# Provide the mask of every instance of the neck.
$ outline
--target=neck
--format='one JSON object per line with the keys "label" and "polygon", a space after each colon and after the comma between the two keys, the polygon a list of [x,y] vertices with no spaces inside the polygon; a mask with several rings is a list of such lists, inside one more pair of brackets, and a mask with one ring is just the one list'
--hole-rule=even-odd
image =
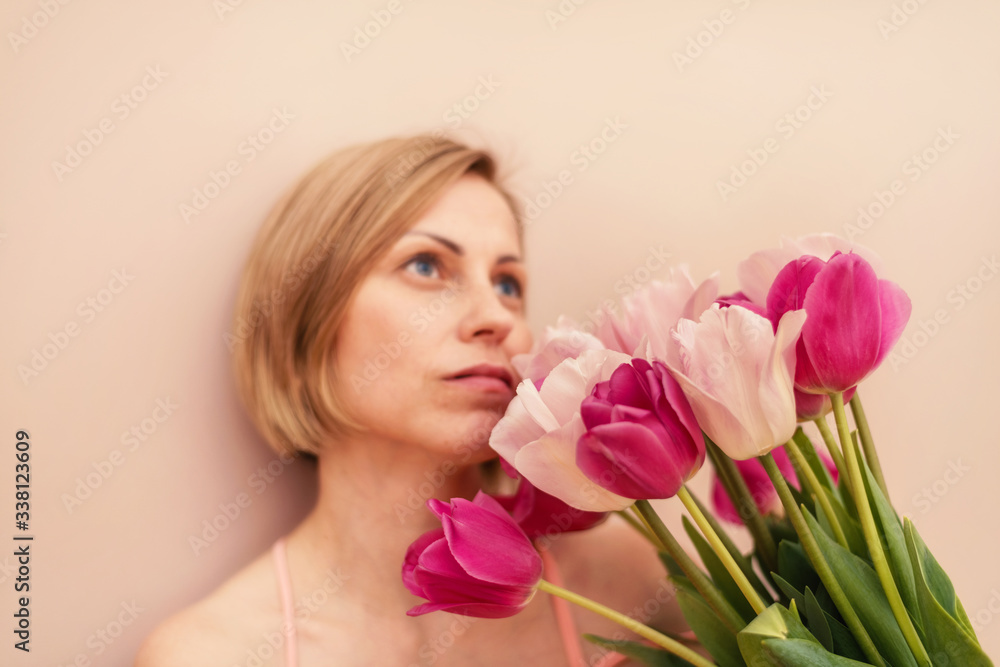
{"label": "neck", "polygon": [[402,585],[401,568],[407,547],[424,532],[440,527],[440,522],[426,506],[427,499],[436,498],[446,502],[453,497],[473,498],[483,482],[480,467],[474,463],[458,463],[469,456],[438,454],[403,444],[367,439],[358,439],[348,442],[339,442],[318,459],[319,493],[316,506],[289,538],[289,560],[293,569],[298,569],[304,594],[321,584],[332,573],[344,579],[342,596],[374,602],[394,614],[421,602]]}

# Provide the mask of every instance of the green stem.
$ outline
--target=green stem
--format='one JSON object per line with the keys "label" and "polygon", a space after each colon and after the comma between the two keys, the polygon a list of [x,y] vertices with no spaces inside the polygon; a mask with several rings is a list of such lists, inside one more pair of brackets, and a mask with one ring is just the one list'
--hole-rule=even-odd
{"label": "green stem", "polygon": [[652,534],[645,525],[632,516],[625,510],[619,510],[614,512],[619,515],[637,531],[655,546],[660,547],[660,542]]}
{"label": "green stem", "polygon": [[814,422],[818,428],[828,451],[838,471],[840,479],[845,481],[849,492],[851,488],[851,481],[847,473],[846,464],[840,449],[826,421],[825,415],[815,419]]}
{"label": "green stem", "polygon": [[789,518],[799,536],[802,545],[817,574],[856,640],[870,662],[877,667],[885,667],[885,663],[836,578],[806,522],[770,452],[759,458],[774,486]]}
{"label": "green stem", "polygon": [[628,616],[587,598],[543,580],[539,581],[538,588],[548,593],[562,598],[572,603],[589,610],[623,626],[638,635],[658,645],[675,655],[698,667],[715,667],[713,663],[683,644],[639,622]]}
{"label": "green stem", "polygon": [[931,661],[918,636],[900,595],[884,552],[868,499],[857,453],[851,439],[844,406],[842,391],[830,394],[839,435],[844,451],[849,475],[851,480],[852,494],[872,562],[891,607],[896,620],[912,653],[920,665],[930,667]]}
{"label": "green stem", "polygon": [[761,614],[767,606],[747,579],[729,552],[692,498],[686,486],[682,486],[678,491],[677,495],[685,506],[709,543],[750,604],[756,614]]}
{"label": "green stem", "polygon": [[733,461],[706,436],[705,438],[706,450],[720,478],[740,516],[751,533],[758,551],[765,572],[778,572],[777,548],[772,535],[763,518],[743,478]]}
{"label": "green stem", "polygon": [[828,496],[822,488],[818,478],[794,440],[789,440],[785,447],[800,479],[805,487],[807,485],[827,516],[834,532],[834,536],[839,544],[846,549],[850,550],[845,533],[842,528]]}
{"label": "green stem", "polygon": [[859,395],[857,391],[849,402],[868,466],[881,489],[887,501],[889,501],[889,494],[874,444],[871,433]]}
{"label": "green stem", "polygon": [[745,575],[754,585],[755,589],[763,596],[773,598],[773,593],[767,589],[755,571],[749,558],[743,554],[711,513],[695,494],[691,494],[693,500],[721,540],[724,545]]}
{"label": "green stem", "polygon": [[640,513],[663,545],[664,549],[675,561],[693,586],[715,612],[726,627],[734,634],[746,627],[744,621],[707,576],[703,573],[675,539],[647,500],[637,500],[635,504],[636,511]]}

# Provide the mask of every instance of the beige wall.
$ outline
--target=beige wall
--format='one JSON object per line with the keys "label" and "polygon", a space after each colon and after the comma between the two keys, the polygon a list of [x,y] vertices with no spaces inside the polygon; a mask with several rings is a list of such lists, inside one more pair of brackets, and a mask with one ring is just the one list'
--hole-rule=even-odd
{"label": "beige wall", "polygon": [[[0,306],[4,315],[1,366],[5,554],[10,552],[14,433],[29,430],[32,448],[32,651],[30,659],[11,649],[12,557],[0,557],[3,664],[64,665],[82,655],[98,664],[127,664],[142,637],[165,616],[199,597],[289,528],[310,505],[312,488],[305,467],[273,465],[281,473],[269,483],[251,476],[273,458],[241,413],[228,372],[229,352],[224,342],[242,261],[255,230],[280,192],[325,152],[354,141],[453,125],[455,104],[477,107],[460,126],[497,151],[519,196],[537,199],[561,172],[568,183],[528,227],[532,323],[536,332],[562,312],[582,317],[659,251],[689,265],[698,279],[719,268],[724,289],[734,289],[736,261],[788,234],[843,232],[897,180],[893,203],[855,236],[884,256],[887,273],[911,294],[914,314],[903,338],[922,344],[901,366],[881,369],[862,389],[898,509],[912,517],[954,581],[991,654],[1000,658],[997,444],[1000,302],[998,211],[1000,10],[995,2],[727,2],[460,2],[404,1],[375,39],[348,60],[339,46],[392,3],[268,2],[196,0],[161,2],[9,0],[0,11],[3,31],[0,186]],[[251,503],[197,556],[188,539],[242,493]],[[185,222],[179,208],[232,160],[240,170],[200,214]],[[724,201],[717,187],[753,151],[767,146],[767,161]],[[67,510],[64,500],[87,475],[102,467],[112,471],[82,503]],[[64,342],[37,376],[22,380],[17,371],[52,340]],[[89,135],[97,146],[67,173],[52,166]],[[122,604],[142,610],[109,646],[94,633],[131,618]],[[615,140],[592,163],[576,151],[604,133]],[[243,142],[272,123],[273,141],[258,151]],[[122,440],[122,433],[145,424],[144,440]],[[936,162],[916,171],[912,159],[924,152]],[[954,290],[963,283],[980,290],[967,299]],[[920,322],[944,321],[924,336]],[[561,5],[574,12],[550,24]],[[782,119],[799,111],[799,128]]]}

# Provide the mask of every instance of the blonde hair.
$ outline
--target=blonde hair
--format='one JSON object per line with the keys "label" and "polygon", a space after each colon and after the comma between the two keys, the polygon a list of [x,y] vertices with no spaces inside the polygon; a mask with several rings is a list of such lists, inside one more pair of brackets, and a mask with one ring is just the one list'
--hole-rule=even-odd
{"label": "blonde hair", "polygon": [[244,269],[233,316],[233,335],[229,335],[237,392],[254,425],[278,454],[318,454],[326,442],[364,429],[346,413],[333,390],[337,370],[332,362],[339,329],[356,290],[374,265],[447,189],[465,173],[476,173],[492,184],[511,206],[520,239],[524,225],[515,199],[497,181],[497,166],[491,154],[435,133],[393,138],[350,146],[331,154],[302,177],[275,205],[257,234]]}

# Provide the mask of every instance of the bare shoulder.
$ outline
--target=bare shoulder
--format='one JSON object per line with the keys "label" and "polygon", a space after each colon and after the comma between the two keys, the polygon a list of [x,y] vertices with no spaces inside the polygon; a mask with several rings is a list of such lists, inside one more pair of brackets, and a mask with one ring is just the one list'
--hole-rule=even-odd
{"label": "bare shoulder", "polygon": [[666,579],[666,570],[660,559],[656,548],[643,536],[619,516],[612,514],[604,523],[590,530],[560,536],[553,542],[552,550],[562,566],[568,586],[589,597],[640,620],[669,631],[682,631],[687,628],[676,602],[672,585]]}
{"label": "bare shoulder", "polygon": [[133,667],[161,667],[184,665],[192,667],[215,666],[222,664],[238,664],[247,657],[246,652],[280,627],[280,610],[270,553],[266,552],[225,581],[203,599],[167,618],[148,635],[140,646]]}

